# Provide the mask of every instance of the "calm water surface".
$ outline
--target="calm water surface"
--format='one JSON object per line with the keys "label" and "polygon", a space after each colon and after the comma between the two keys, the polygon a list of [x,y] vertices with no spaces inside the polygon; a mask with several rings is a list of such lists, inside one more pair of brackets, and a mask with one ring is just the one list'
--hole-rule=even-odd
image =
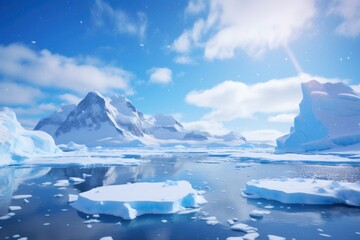
{"label": "calm water surface", "polygon": [[[161,157],[147,158],[143,164],[136,166],[90,165],[80,166],[50,166],[6,167],[0,168],[0,214],[6,214],[9,206],[19,206],[23,209],[14,211],[15,215],[8,219],[0,220],[0,239],[15,239],[18,235],[32,239],[99,239],[105,236],[111,236],[115,239],[225,239],[230,236],[241,236],[245,233],[232,231],[227,223],[228,219],[237,218],[242,222],[257,228],[260,235],[259,239],[267,239],[269,234],[281,236],[291,239],[326,239],[325,233],[332,238],[345,240],[360,239],[360,208],[337,205],[331,206],[288,205],[261,199],[252,200],[243,198],[240,193],[248,180],[265,178],[300,177],[339,180],[355,182],[360,180],[360,166],[347,165],[337,166],[300,164],[264,164],[253,162],[242,162],[222,156],[207,156],[200,154],[172,157]],[[207,191],[204,196],[208,201],[199,212],[183,215],[144,215],[132,221],[125,221],[117,217],[101,215],[98,223],[87,224],[83,222],[92,217],[77,211],[67,204],[68,194],[76,194],[99,186],[147,181],[188,180],[195,189]],[[56,181],[73,177],[82,177],[84,173],[91,175],[81,184],[58,187],[53,186]],[[255,208],[271,210],[271,214],[257,220],[251,219],[248,214]],[[206,216],[216,216],[220,223],[212,226],[200,218]],[[12,199],[12,195],[31,194],[27,204],[23,199]],[[60,193],[64,197],[54,197]]]}

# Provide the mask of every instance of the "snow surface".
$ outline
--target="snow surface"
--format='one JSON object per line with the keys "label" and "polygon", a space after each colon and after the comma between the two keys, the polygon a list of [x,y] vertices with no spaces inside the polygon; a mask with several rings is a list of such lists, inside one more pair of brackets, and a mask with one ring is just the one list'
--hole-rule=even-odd
{"label": "snow surface", "polygon": [[243,192],[247,198],[264,198],[270,200],[275,200],[283,203],[292,204],[314,204],[318,205],[339,204],[344,204],[352,206],[360,206],[360,182],[350,183],[352,182],[342,182],[327,180],[320,180],[296,178],[297,179],[286,178],[282,179],[270,179],[252,180],[246,183],[246,188]]}
{"label": "snow surface", "polygon": [[73,207],[79,211],[89,214],[107,214],[121,217],[124,219],[130,220],[144,214],[167,214],[176,213],[187,208],[196,208],[207,201],[194,190],[189,182],[185,181],[167,181],[165,182],[147,183],[149,182],[120,185],[114,185],[99,187],[79,194],[78,200],[70,204]]}
{"label": "snow surface", "polygon": [[23,128],[17,120],[15,113],[11,109],[7,108],[0,109],[0,165],[23,161],[24,160],[36,156],[49,155],[61,152],[56,146],[51,136],[44,132],[38,131],[30,131]]}
{"label": "snow surface", "polygon": [[294,120],[294,127],[291,128],[290,133],[277,139],[277,147],[279,151],[286,152],[300,152],[315,151],[345,147],[349,150],[352,146],[358,150],[360,141],[360,94],[356,92],[350,87],[342,83],[321,83],[314,80],[302,84],[302,88],[303,98],[300,104],[300,114]]}

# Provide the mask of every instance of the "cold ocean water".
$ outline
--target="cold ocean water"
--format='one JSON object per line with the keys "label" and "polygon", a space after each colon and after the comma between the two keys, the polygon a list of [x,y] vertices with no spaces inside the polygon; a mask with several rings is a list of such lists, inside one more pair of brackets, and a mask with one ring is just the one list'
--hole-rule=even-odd
{"label": "cold ocean water", "polygon": [[[245,235],[245,233],[231,230],[228,220],[233,219],[239,223],[244,223],[258,229],[259,239],[269,239],[267,235],[275,235],[290,239],[338,239],[345,240],[360,239],[360,208],[341,205],[324,206],[292,205],[261,199],[247,199],[242,197],[241,190],[245,188],[245,183],[252,179],[295,177],[355,182],[360,180],[360,164],[295,163],[261,163],[254,160],[243,161],[223,155],[212,155],[196,153],[166,156],[145,157],[143,163],[129,164],[125,166],[92,164],[88,165],[42,165],[8,166],[0,168],[0,216],[0,239],[99,239],[110,235],[114,239],[223,239]],[[168,180],[188,180],[196,190],[205,190],[204,198],[209,202],[201,207],[200,211],[188,214],[144,215],[129,222],[118,217],[104,215],[92,216],[77,211],[68,204],[68,195],[83,192],[99,186],[140,182],[154,182]],[[248,214],[255,209],[264,209],[272,212],[260,219],[252,219]],[[85,178],[84,182],[77,184],[71,183],[67,186],[65,181],[71,177]],[[208,224],[204,217],[215,217],[219,223],[214,225]],[[133,154],[130,158],[142,158]],[[8,210],[11,205],[12,211]]]}

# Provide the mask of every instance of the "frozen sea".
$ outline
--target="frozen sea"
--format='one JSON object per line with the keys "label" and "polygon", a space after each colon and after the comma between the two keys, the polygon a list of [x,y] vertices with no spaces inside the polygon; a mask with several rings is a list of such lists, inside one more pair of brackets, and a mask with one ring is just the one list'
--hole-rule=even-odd
{"label": "frozen sea", "polygon": [[[360,164],[358,155],[300,156],[301,161],[294,161],[295,156],[289,156],[289,160],[276,156],[265,157],[261,154],[252,154],[245,156],[241,152],[213,153],[204,151],[163,153],[135,154],[129,151],[116,160],[118,153],[95,154],[98,161],[84,161],[84,155],[67,157],[72,160],[65,164],[67,156],[51,159],[44,164],[28,163],[0,167],[0,215],[6,215],[0,218],[0,239],[99,239],[110,235],[114,239],[224,239],[231,237],[242,236],[246,233],[231,230],[228,220],[234,220],[255,227],[260,236],[256,239],[269,239],[268,235],[280,236],[289,239],[340,239],[345,240],[360,239],[360,208],[342,205],[318,206],[283,204],[275,201],[242,198],[241,192],[247,181],[254,179],[275,178],[308,178],[355,182],[360,180]],[[208,202],[197,212],[186,214],[152,215],[143,215],[131,221],[123,220],[118,217],[103,215],[97,216],[87,215],[77,211],[68,204],[68,194],[76,194],[100,186],[141,182],[158,182],[168,180],[188,180],[196,190],[204,190],[204,196]],[[255,209],[271,211],[262,218],[252,218],[248,215]],[[84,178],[85,182],[66,182],[70,177]],[[207,216],[218,221],[206,221]],[[326,158],[330,161],[321,161]],[[100,163],[102,158],[104,163]],[[12,211],[7,210],[11,207]]]}

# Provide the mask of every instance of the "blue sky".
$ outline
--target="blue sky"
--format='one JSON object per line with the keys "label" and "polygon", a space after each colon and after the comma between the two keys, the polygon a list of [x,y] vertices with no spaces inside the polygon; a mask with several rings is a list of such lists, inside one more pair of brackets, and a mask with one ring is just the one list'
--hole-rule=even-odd
{"label": "blue sky", "polygon": [[90,91],[97,90],[105,95],[116,93],[125,94],[137,108],[146,114],[165,113],[174,115],[189,128],[208,130],[218,134],[232,129],[242,133],[249,139],[273,139],[289,130],[301,99],[300,83],[314,78],[320,81],[345,81],[360,91],[360,1],[354,0],[306,0],[298,1],[276,0],[191,0],[187,1],[113,0],[52,1],[36,0],[22,0],[10,1],[0,0],[0,105],[10,107],[15,110],[21,123],[31,129],[40,118],[57,109],[61,104],[76,103]]}

